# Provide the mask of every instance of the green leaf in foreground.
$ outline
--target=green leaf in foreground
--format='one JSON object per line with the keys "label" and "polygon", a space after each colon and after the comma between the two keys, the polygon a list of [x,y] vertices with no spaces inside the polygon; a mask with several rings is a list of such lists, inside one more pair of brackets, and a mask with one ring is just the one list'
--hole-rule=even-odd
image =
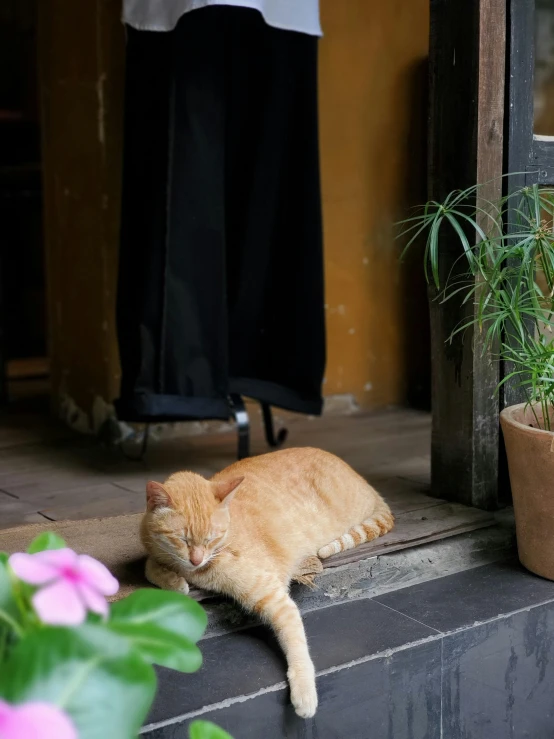
{"label": "green leaf in foreground", "polygon": [[0,676],[0,695],[11,702],[46,701],[57,705],[69,713],[78,730],[80,739],[135,739],[143,723],[155,695],[156,681],[153,669],[128,647],[125,641],[99,627],[88,626],[77,629],[45,628],[27,635],[14,646]]}
{"label": "green leaf in foreground", "polygon": [[4,647],[8,640],[10,634],[17,633],[21,625],[21,615],[14,597],[8,562],[8,555],[1,551],[0,556],[0,660],[3,653]]}
{"label": "green leaf in foreground", "polygon": [[189,731],[190,739],[232,739],[232,737],[225,731],[212,723],[204,721],[196,721],[191,724]]}
{"label": "green leaf in foreground", "polygon": [[146,588],[135,591],[125,598],[113,604],[111,608],[110,621],[114,623],[153,624],[186,638],[195,643],[199,640],[204,633],[207,623],[207,617],[203,608],[193,599],[183,594],[175,592]]}
{"label": "green leaf in foreground", "polygon": [[207,622],[206,614],[199,604],[191,598],[179,593],[150,589],[141,589],[133,593],[126,598],[112,605],[108,625],[112,631],[128,639],[130,643],[146,661],[184,672],[194,672],[200,668],[202,660],[200,651],[195,645],[204,632]]}
{"label": "green leaf in foreground", "polygon": [[12,616],[17,614],[17,608],[13,597],[11,583],[8,566],[8,555],[1,551],[0,556],[0,610],[5,611]]}
{"label": "green leaf in foreground", "polygon": [[193,642],[170,631],[149,623],[144,624],[122,623],[113,622],[109,624],[112,631],[128,640],[130,646],[134,648],[146,662],[166,667],[186,673],[196,672],[202,665],[202,656],[200,650]]}
{"label": "green leaf in foreground", "polygon": [[67,546],[64,540],[56,534],[52,532],[43,532],[34,539],[28,548],[27,553],[32,554],[47,550],[52,550],[64,548]]}

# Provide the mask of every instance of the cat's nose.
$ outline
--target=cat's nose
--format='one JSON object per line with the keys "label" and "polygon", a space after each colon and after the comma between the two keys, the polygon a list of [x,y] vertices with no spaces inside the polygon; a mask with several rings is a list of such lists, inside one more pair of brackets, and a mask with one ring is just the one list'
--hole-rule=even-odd
{"label": "cat's nose", "polygon": [[197,566],[201,564],[204,558],[204,547],[192,547],[189,554],[189,558],[191,563],[195,566]]}

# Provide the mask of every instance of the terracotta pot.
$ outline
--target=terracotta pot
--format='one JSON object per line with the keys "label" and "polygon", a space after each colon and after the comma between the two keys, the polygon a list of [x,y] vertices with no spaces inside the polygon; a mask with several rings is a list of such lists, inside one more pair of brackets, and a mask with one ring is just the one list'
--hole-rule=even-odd
{"label": "terracotta pot", "polygon": [[[506,447],[516,524],[516,533],[519,557],[522,564],[532,572],[547,579],[554,580],[554,433],[540,429],[542,422],[542,415],[538,407],[534,408],[539,420],[538,424],[531,407],[521,404],[506,408],[500,415],[500,419]],[[554,412],[551,417],[554,429]]]}

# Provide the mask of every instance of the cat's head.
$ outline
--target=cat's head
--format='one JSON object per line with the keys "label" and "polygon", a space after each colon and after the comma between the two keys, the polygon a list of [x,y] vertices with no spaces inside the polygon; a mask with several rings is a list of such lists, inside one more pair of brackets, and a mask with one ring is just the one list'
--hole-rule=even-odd
{"label": "cat's head", "polygon": [[163,484],[151,481],[147,483],[146,492],[147,503],[146,532],[149,548],[158,552],[161,559],[169,564],[173,561],[185,569],[196,569],[204,566],[225,546],[230,520],[229,504],[236,490],[244,478],[238,477],[223,481],[209,481],[195,473],[182,472],[174,474]]}

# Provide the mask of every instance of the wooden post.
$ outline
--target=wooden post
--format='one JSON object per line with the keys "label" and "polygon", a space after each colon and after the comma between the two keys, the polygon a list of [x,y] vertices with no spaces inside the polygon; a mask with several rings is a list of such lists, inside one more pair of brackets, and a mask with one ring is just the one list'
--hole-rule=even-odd
{"label": "wooden post", "polygon": [[[429,177],[431,198],[441,200],[453,189],[464,189],[478,183],[487,183],[480,196],[493,201],[502,195],[503,129],[505,73],[506,0],[431,0],[430,83],[430,148]],[[498,402],[495,392],[500,369],[491,351],[484,352],[480,336],[470,329],[449,342],[452,331],[471,315],[473,304],[463,308],[455,298],[440,305],[435,291],[431,289],[432,380],[433,433],[432,438],[432,487],[435,496],[486,509],[494,509],[498,504],[498,457],[499,439]],[[441,244],[441,279],[443,283],[457,264],[462,264],[460,240],[446,232]]]}
{"label": "wooden post", "polygon": [[48,291],[49,334],[54,404],[66,420],[82,430],[96,426],[92,411],[96,407],[96,414],[118,394],[119,370],[114,317],[119,220],[124,58],[124,29],[120,21],[121,0],[39,0],[39,65],[41,81],[41,121],[43,132],[43,173],[45,208],[46,271]]}

